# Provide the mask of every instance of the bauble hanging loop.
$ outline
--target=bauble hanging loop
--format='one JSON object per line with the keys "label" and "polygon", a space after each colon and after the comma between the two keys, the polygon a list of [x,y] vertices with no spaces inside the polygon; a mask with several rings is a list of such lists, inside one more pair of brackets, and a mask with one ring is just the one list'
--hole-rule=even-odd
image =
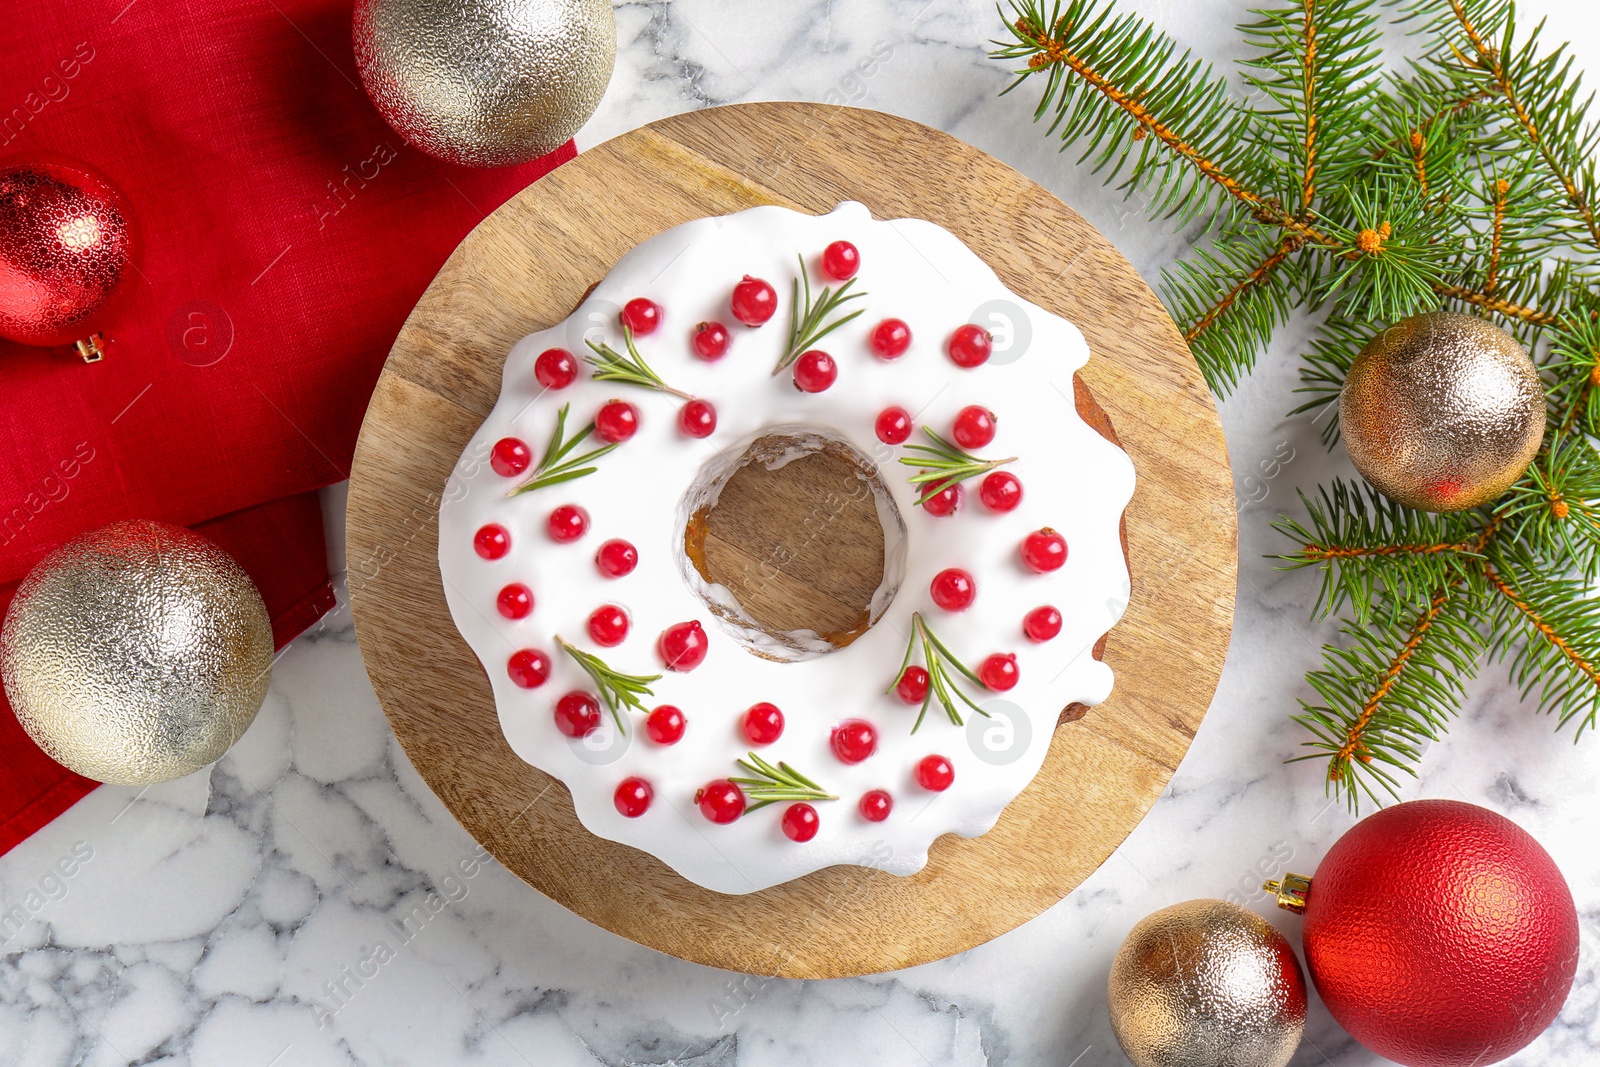
{"label": "bauble hanging loop", "polygon": [[615,59],[616,27],[609,0],[356,0],[352,37],[358,68],[366,91],[385,120],[412,146],[445,161],[467,166],[503,166],[526,162],[559,148],[595,112],[609,82]]}
{"label": "bauble hanging loop", "polygon": [[1358,473],[1382,493],[1407,507],[1436,512],[1462,510],[1494,501],[1521,477],[1541,445],[1545,420],[1544,392],[1536,369],[1521,343],[1486,319],[1454,312],[1416,314],[1376,336],[1354,360],[1339,397],[1340,433]]}

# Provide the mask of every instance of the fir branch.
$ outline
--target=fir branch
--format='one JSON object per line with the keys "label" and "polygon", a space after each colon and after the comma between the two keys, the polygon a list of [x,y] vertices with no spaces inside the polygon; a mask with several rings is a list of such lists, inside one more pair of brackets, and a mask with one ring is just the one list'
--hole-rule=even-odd
{"label": "fir branch", "polygon": [[1154,187],[1153,211],[1186,221],[1231,200],[1259,217],[1293,231],[1306,241],[1324,241],[1319,231],[1284,208],[1278,200],[1248,187],[1243,175],[1261,173],[1263,160],[1250,158],[1249,139],[1238,135],[1251,124],[1251,116],[1230,101],[1225,82],[1202,63],[1133,15],[1113,15],[1113,5],[1100,0],[1057,0],[1047,9],[1044,0],[1011,0],[1013,42],[996,41],[995,59],[1024,61],[1007,93],[1035,76],[1045,79],[1034,120],[1054,112],[1048,128],[1065,146],[1085,136],[1089,142],[1081,159],[1095,155],[1095,171],[1111,166],[1108,182],[1122,172],[1139,147],[1124,188],[1147,184]]}
{"label": "fir branch", "polygon": [[[1303,244],[1296,235],[1284,236],[1274,245],[1253,234],[1241,234],[1233,239],[1219,240],[1213,249],[1197,249],[1192,260],[1182,261],[1163,273],[1164,300],[1178,322],[1189,323],[1183,334],[1212,390],[1224,393],[1252,368],[1258,352],[1265,348],[1274,331],[1287,321],[1303,281],[1294,256]],[[1231,279],[1219,296],[1218,285],[1224,279]]]}
{"label": "fir branch", "polygon": [[1488,292],[1475,291],[1456,285],[1440,282],[1433,285],[1434,290],[1441,296],[1459,301],[1510,318],[1514,318],[1533,325],[1542,326],[1552,325],[1559,321],[1555,315],[1533,308],[1525,307],[1497,297]]}
{"label": "fir branch", "polygon": [[910,665],[915,650],[921,645],[923,665],[929,676],[928,686],[911,732],[915,733],[922,723],[930,704],[937,700],[953,724],[959,726],[965,722],[955,702],[959,701],[986,718],[990,714],[967,696],[950,672],[954,671],[956,675],[982,690],[987,690],[979,677],[960,660],[933,632],[919,612],[912,612],[912,631],[901,667],[886,692],[893,692]]}
{"label": "fir branch", "polygon": [[1412,774],[1423,745],[1438,738],[1465,694],[1464,682],[1474,676],[1484,640],[1474,624],[1476,599],[1468,590],[1459,587],[1437,590],[1410,619],[1392,610],[1374,611],[1375,622],[1368,627],[1346,626],[1340,632],[1351,641],[1347,647],[1324,646],[1324,668],[1309,674],[1308,681],[1324,702],[1315,705],[1303,700],[1297,720],[1313,735],[1304,745],[1313,751],[1294,760],[1327,759],[1327,788],[1356,811],[1362,796],[1381,802],[1379,791],[1398,798],[1398,771]]}
{"label": "fir branch", "polygon": [[555,640],[589,675],[595,684],[601,699],[614,718],[619,730],[627,731],[621,710],[626,707],[642,713],[649,712],[639,698],[654,695],[648,685],[662,678],[660,674],[644,676],[626,674],[613,669],[597,656],[577,648],[558,635]]}
{"label": "fir branch", "polygon": [[1570,561],[1573,570],[1590,580],[1600,569],[1600,456],[1587,436],[1557,437],[1548,443],[1520,481],[1496,504],[1496,515],[1504,522],[1509,541],[1524,546],[1540,558]]}
{"label": "fir branch", "polygon": [[1483,569],[1490,586],[1499,594],[1493,611],[1492,645],[1502,660],[1512,651],[1511,676],[1526,698],[1537,689],[1539,710],[1556,712],[1560,726],[1578,720],[1578,735],[1595,726],[1600,712],[1600,619],[1600,600],[1595,600],[1585,579],[1551,576],[1539,560],[1515,551],[1501,555]]}
{"label": "fir branch", "polygon": [[[1514,6],[1499,0],[1446,0],[1451,18],[1465,41],[1465,48],[1451,47],[1455,57],[1465,66],[1486,75],[1501,104],[1563,192],[1595,249],[1600,249],[1600,219],[1596,216],[1594,151],[1600,138],[1595,127],[1582,121],[1587,104],[1576,106],[1580,80],[1571,73],[1572,61],[1564,44],[1547,56],[1539,56],[1534,47],[1544,23],[1537,25],[1526,45],[1516,48],[1514,36]],[[1490,43],[1498,35],[1499,45]]]}
{"label": "fir branch", "polygon": [[622,329],[627,355],[622,355],[605,342],[585,341],[594,354],[583,357],[594,369],[590,377],[597,381],[612,381],[668,393],[686,400],[694,399],[692,395],[667,385],[663,379],[644,361],[635,344],[632,330],[624,324]]}
{"label": "fir branch", "polygon": [[838,800],[837,795],[829,793],[822,787],[787,764],[781,761],[775,766],[751,751],[747,757],[738,760],[738,765],[749,773],[750,777],[730,777],[730,781],[740,786],[749,800],[754,802],[745,807],[744,815],[771,804],[789,802],[815,802]]}
{"label": "fir branch", "polygon": [[558,410],[556,424],[542,459],[534,468],[531,480],[508,491],[508,496],[513,496],[580,478],[594,472],[598,468],[588,465],[615,449],[617,444],[609,444],[568,460],[567,455],[593,432],[595,426],[592,422],[570,440],[564,440],[565,424],[570,405],[565,404]]}
{"label": "fir branch", "polygon": [[913,486],[921,486],[921,494],[916,503],[922,504],[948,487],[1016,461],[1016,456],[986,460],[964,451],[941,436],[930,427],[924,425],[923,430],[933,445],[913,444],[905,445],[905,451],[918,455],[900,457],[898,462],[920,469],[909,480]]}
{"label": "fir branch", "polygon": [[1323,619],[1347,606],[1356,625],[1365,625],[1372,617],[1375,605],[1386,605],[1392,612],[1403,612],[1438,589],[1452,587],[1463,580],[1477,551],[1470,518],[1420,512],[1398,505],[1369,486],[1337,480],[1331,488],[1320,487],[1316,499],[1299,494],[1308,517],[1305,524],[1284,516],[1273,522],[1274,528],[1298,544],[1292,552],[1277,556],[1290,569],[1322,567],[1322,583],[1311,614]]}
{"label": "fir branch", "polygon": [[791,291],[791,323],[787,349],[772,372],[775,376],[791,365],[800,355],[813,347],[824,337],[862,314],[864,309],[857,309],[842,315],[838,314],[847,302],[866,296],[864,292],[850,292],[856,279],[850,279],[836,290],[826,287],[814,298],[803,257],[798,256],[799,270]]}

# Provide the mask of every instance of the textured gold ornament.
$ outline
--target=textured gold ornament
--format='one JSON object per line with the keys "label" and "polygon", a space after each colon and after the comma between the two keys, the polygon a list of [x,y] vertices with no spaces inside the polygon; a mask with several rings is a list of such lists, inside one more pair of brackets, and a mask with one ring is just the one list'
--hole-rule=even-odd
{"label": "textured gold ornament", "polygon": [[271,622],[257,588],[231,556],[200,534],[162,522],[118,522],[65,544],[37,564],[20,586],[0,630],[0,673],[21,726],[50,756],[77,773],[110,784],[145,785],[180,777],[215,761],[245,732],[265,699],[273,654]]}
{"label": "textured gold ornament", "polygon": [[1300,963],[1286,940],[1264,918],[1221,900],[1194,900],[1158,911],[1137,924],[1117,953],[1112,966],[1108,991],[1112,1026],[1121,1048],[1136,1067],[1286,1067],[1300,1043],[1306,1017],[1307,995]]}
{"label": "textured gold ornament", "polygon": [[525,162],[555,150],[592,116],[608,85],[615,60],[616,33],[610,0],[357,0],[353,21],[354,50],[364,87],[384,119],[412,146],[446,161],[468,166],[501,166]]}
{"label": "textured gold ornament", "polygon": [[1545,422],[1544,396],[1538,374],[1525,349],[1510,334],[1482,318],[1452,311],[1414,315],[1375,337],[1354,360],[1340,395],[1340,430],[1349,455],[1360,474],[1383,494],[1408,507],[1437,512],[1460,510],[1490,502],[1504,493],[1524,472],[1541,445]]}

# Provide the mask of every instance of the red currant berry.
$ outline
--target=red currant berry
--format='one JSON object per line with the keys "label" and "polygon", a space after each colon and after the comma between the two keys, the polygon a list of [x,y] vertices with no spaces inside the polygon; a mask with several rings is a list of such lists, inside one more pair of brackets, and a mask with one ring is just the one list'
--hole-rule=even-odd
{"label": "red currant berry", "polygon": [[1002,513],[1011,511],[1021,502],[1023,489],[1020,481],[1011,473],[1004,471],[994,471],[986,476],[980,486],[980,499],[986,508],[993,512]]}
{"label": "red currant berry", "polygon": [[695,354],[705,361],[716,361],[725,355],[729,346],[729,334],[727,328],[719,322],[705,320],[694,327],[691,337],[691,345]]}
{"label": "red currant berry", "polygon": [[547,522],[548,533],[551,539],[559,543],[569,543],[582,537],[588,528],[589,516],[585,509],[576,505],[560,505],[550,513]]}
{"label": "red currant berry", "polygon": [[647,298],[635,298],[625,304],[619,316],[621,323],[634,334],[641,336],[651,334],[660,326],[663,316],[662,307]]}
{"label": "red currant berry", "polygon": [[598,701],[593,695],[582,691],[574,691],[566,694],[557,701],[554,712],[555,723],[559,731],[570,738],[583,738],[600,727],[600,710]]}
{"label": "red currant berry", "polygon": [[689,671],[700,665],[705,659],[708,649],[707,637],[699,621],[693,620],[671,625],[661,633],[658,643],[658,651],[667,669],[677,671]]}
{"label": "red currant berry", "polygon": [[516,686],[528,689],[537,688],[547,680],[550,672],[550,661],[544,652],[532,649],[523,649],[514,653],[508,660],[508,674]]}
{"label": "red currant berry", "polygon": [[741,725],[744,736],[751,744],[760,746],[770,744],[780,737],[784,728],[784,716],[777,706],[769,702],[759,702],[748,709],[743,717]]}
{"label": "red currant berry", "polygon": [[959,327],[952,333],[947,343],[947,352],[951,360],[959,366],[966,368],[976,367],[986,362],[990,357],[992,349],[992,336],[987,330],[975,325],[967,324]]}
{"label": "red currant berry", "polygon": [[745,811],[746,800],[742,790],[735,784],[725,779],[719,779],[711,782],[696,792],[695,801],[706,818],[715,823],[724,824],[734,822]]}
{"label": "red currant berry", "polygon": [[535,362],[535,376],[541,385],[554,390],[562,389],[572,384],[577,375],[577,364],[572,354],[565,349],[553,348],[540,353]]}
{"label": "red currant berry", "polygon": [[1063,621],[1060,612],[1052,606],[1045,605],[1034,609],[1026,614],[1023,621],[1023,629],[1026,636],[1034,642],[1046,642],[1057,636],[1062,628]]}
{"label": "red currant berry", "polygon": [[776,291],[766,281],[746,275],[733,289],[730,304],[733,317],[746,326],[759,327],[772,318],[777,306]]}
{"label": "red currant berry", "polygon": [[997,653],[989,656],[983,661],[978,672],[979,678],[988,689],[999,692],[1010,690],[1016,685],[1019,679],[1019,674],[1015,654],[1003,654]]}
{"label": "red currant berry", "polygon": [[638,429],[639,421],[638,410],[631,403],[620,400],[612,400],[602,406],[596,416],[594,422],[596,436],[609,443],[620,443],[632,437]]}
{"label": "red currant berry", "polygon": [[862,719],[849,719],[841,723],[831,732],[830,743],[835,755],[844,763],[853,764],[859,763],[869,757],[875,752],[877,740],[876,731],[872,724]]}
{"label": "red currant berry", "polygon": [[944,517],[952,514],[958,510],[964,497],[964,488],[960,483],[946,485],[936,493],[923,502],[923,508],[930,515],[937,517]]}
{"label": "red currant berry", "polygon": [[502,525],[490,523],[480,528],[474,536],[474,550],[482,559],[493,560],[502,558],[510,551],[510,534]]}
{"label": "red currant berry", "polygon": [[976,586],[971,573],[959,568],[948,568],[938,573],[931,582],[930,591],[933,599],[938,606],[947,610],[956,611],[964,610],[972,604],[976,595]]}
{"label": "red currant berry", "polygon": [[912,422],[910,413],[900,406],[890,406],[878,414],[875,425],[876,433],[881,442],[891,445],[900,445],[910,438],[912,430]]}
{"label": "red currant berry", "polygon": [[902,673],[896,684],[895,691],[898,697],[904,702],[911,705],[921,704],[926,697],[929,686],[929,676],[927,670],[919,666],[908,666]]}
{"label": "red currant berry", "polygon": [[929,755],[918,762],[915,771],[915,777],[918,784],[929,791],[941,792],[949,788],[954,779],[954,770],[950,761],[941,755]]}
{"label": "red currant berry", "polygon": [[817,350],[811,350],[800,355],[794,366],[793,379],[797,388],[806,393],[817,393],[828,389],[837,380],[837,367],[830,354]]}
{"label": "red currant berry", "polygon": [[826,247],[821,258],[822,271],[830,278],[837,281],[848,281],[858,272],[860,265],[860,256],[856,247],[849,242],[841,240],[833,242]]}
{"label": "red currant berry", "polygon": [[508,437],[498,440],[491,449],[490,463],[493,470],[498,474],[505,477],[514,477],[528,468],[532,462],[532,453],[526,444],[517,438]]}
{"label": "red currant berry", "polygon": [[955,418],[952,430],[952,436],[956,443],[965,449],[974,449],[986,446],[994,440],[996,419],[992,411],[977,405],[970,405],[961,409]]}
{"label": "red currant berry", "polygon": [[818,814],[813,806],[804,802],[792,804],[786,809],[781,821],[783,833],[793,841],[802,843],[810,840],[816,836],[820,825]]}
{"label": "red currant berry", "polygon": [[614,794],[614,802],[618,812],[627,818],[636,818],[647,812],[653,798],[653,788],[644,778],[630,777],[623,780],[618,786]]}
{"label": "red currant berry", "polygon": [[893,803],[892,798],[888,792],[883,790],[872,790],[862,795],[858,803],[858,811],[864,819],[874,822],[881,822],[887,819],[892,809]]}
{"label": "red currant berry", "polygon": [[911,341],[911,332],[907,324],[902,320],[891,318],[882,321],[874,328],[869,338],[870,345],[875,354],[884,360],[892,360],[904,354],[909,348]]}
{"label": "red currant berry", "polygon": [[1059,569],[1067,559],[1068,547],[1064,537],[1056,531],[1048,527],[1044,527],[1027,535],[1021,544],[1021,556],[1026,565],[1035,572],[1044,573]]}
{"label": "red currant berry", "polygon": [[717,423],[717,416],[714,406],[708,401],[701,399],[687,401],[680,410],[678,420],[681,431],[686,435],[693,438],[705,438],[715,430]]}
{"label": "red currant berry", "polygon": [[625,576],[633,571],[637,565],[638,557],[636,548],[628,541],[621,539],[610,539],[602,544],[596,554],[596,565],[601,574],[612,579]]}
{"label": "red currant berry", "polygon": [[621,643],[626,637],[629,630],[629,618],[627,612],[617,605],[606,604],[595,610],[588,619],[587,626],[591,638],[598,644],[605,647],[613,647]]}
{"label": "red currant berry", "polygon": [[534,605],[534,597],[527,585],[520,583],[511,583],[502,588],[497,597],[497,609],[502,616],[508,619],[515,620],[524,618],[530,614]]}
{"label": "red currant berry", "polygon": [[653,710],[646,719],[646,730],[649,737],[655,742],[662,745],[672,745],[683,737],[686,729],[686,718],[680,709],[672,705],[661,705]]}

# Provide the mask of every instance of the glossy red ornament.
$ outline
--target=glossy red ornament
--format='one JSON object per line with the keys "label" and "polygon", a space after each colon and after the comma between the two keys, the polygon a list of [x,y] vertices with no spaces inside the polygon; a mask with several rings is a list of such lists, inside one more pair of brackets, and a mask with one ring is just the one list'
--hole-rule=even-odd
{"label": "glossy red ornament", "polygon": [[103,324],[126,277],[134,270],[138,246],[136,225],[124,195],[102,174],[90,166],[63,159],[28,163],[12,163],[0,168],[0,336],[23,344],[49,346],[87,340]]}
{"label": "glossy red ornament", "polygon": [[1305,893],[1303,939],[1306,962],[1322,1000],[1339,1023],[1368,1049],[1407,1067],[1465,1067],[1495,1063],[1529,1044],[1555,1019],[1570,989],[1578,961],[1579,927],[1572,894],[1548,853],[1528,833],[1498,813],[1457,800],[1420,800],[1396,805],[1371,815],[1344,834],[1322,860]]}

